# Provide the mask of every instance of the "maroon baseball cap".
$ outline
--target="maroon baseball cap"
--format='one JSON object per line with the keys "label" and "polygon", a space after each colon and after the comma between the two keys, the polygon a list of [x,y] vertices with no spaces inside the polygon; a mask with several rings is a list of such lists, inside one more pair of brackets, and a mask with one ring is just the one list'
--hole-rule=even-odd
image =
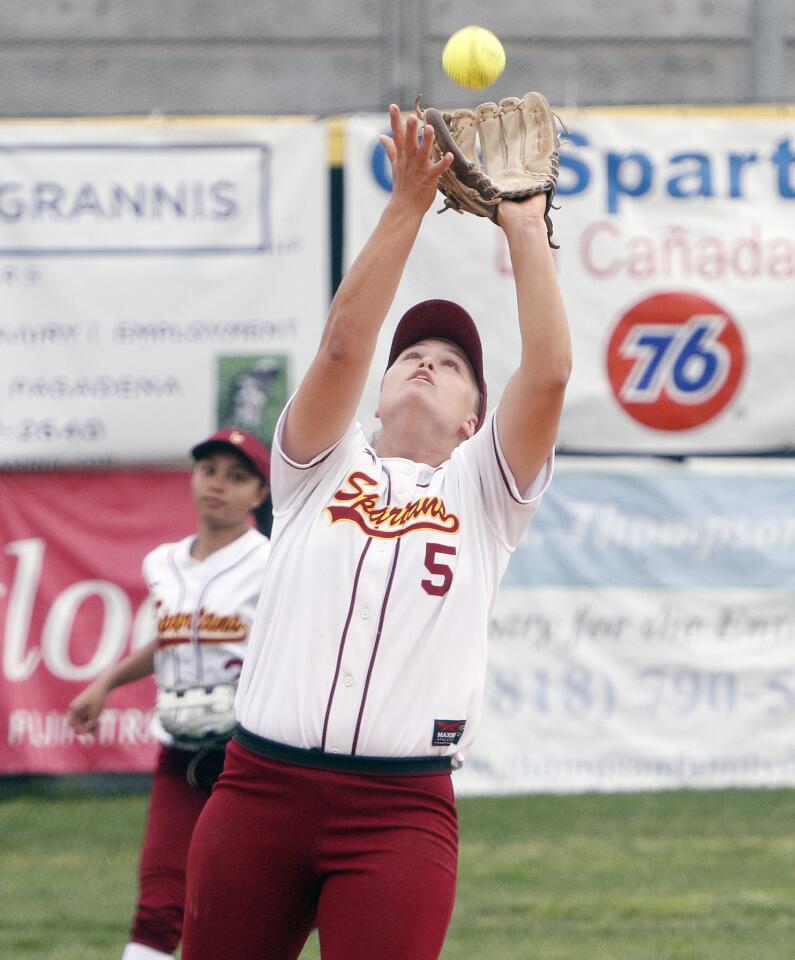
{"label": "maroon baseball cap", "polygon": [[487,389],[483,372],[483,362],[481,341],[474,321],[468,312],[454,302],[441,299],[431,299],[416,304],[405,313],[397,325],[390,350],[387,368],[389,368],[403,351],[414,343],[427,339],[446,340],[458,346],[468,359],[481,395],[481,401],[476,430],[480,428],[485,417],[487,402]]}
{"label": "maroon baseball cap", "polygon": [[191,451],[194,460],[198,460],[220,449],[231,450],[246,459],[255,471],[263,478],[265,482],[269,482],[270,454],[268,447],[253,435],[234,427],[220,429],[205,440],[193,447]]}

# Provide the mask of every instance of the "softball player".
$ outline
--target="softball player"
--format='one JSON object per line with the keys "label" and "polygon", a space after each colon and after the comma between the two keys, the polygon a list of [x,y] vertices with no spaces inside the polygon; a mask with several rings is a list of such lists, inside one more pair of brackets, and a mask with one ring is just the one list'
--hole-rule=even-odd
{"label": "softball player", "polygon": [[569,336],[544,222],[546,197],[501,205],[500,224],[507,237],[514,269],[522,343],[521,359],[496,411],[488,417],[480,342],[474,322],[462,308],[446,300],[425,301],[407,311],[394,336],[377,411],[383,428],[376,446],[370,446],[354,418],[378,336],[421,222],[451,155],[432,161],[430,126],[419,143],[417,119],[390,108],[393,140],[382,138],[393,168],[394,190],[381,220],[337,292],[316,357],[278,424],[272,467],[274,527],[272,556],[236,698],[240,726],[227,751],[225,767],[194,831],[188,863],[184,960],[287,960],[298,956],[314,921],[318,926],[323,960],[431,960],[439,955],[453,907],[457,865],[457,823],[450,772],[460,764],[480,722],[489,610],[504,569],[552,475],[552,450],[570,366]]}
{"label": "softball player", "polygon": [[179,542],[163,544],[145,556],[143,574],[154,603],[157,626],[155,639],[95,680],[69,706],[69,720],[78,733],[93,733],[110,690],[155,672],[159,694],[153,731],[161,745],[153,777],[149,810],[139,869],[139,899],[124,960],[153,960],[171,957],[181,937],[187,853],[191,832],[223,763],[227,728],[235,725],[229,690],[236,684],[268,557],[270,541],[250,525],[250,512],[258,508],[268,495],[269,451],[257,438],[234,428],[221,430],[192,449],[195,464],[190,486],[199,521],[198,532]]}

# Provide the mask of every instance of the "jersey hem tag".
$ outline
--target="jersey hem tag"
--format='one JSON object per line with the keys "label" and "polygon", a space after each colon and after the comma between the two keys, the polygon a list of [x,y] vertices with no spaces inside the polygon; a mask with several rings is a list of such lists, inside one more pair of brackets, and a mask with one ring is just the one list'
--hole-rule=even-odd
{"label": "jersey hem tag", "polygon": [[431,742],[432,746],[447,746],[451,744],[456,745],[459,743],[464,731],[466,720],[435,719],[433,735]]}

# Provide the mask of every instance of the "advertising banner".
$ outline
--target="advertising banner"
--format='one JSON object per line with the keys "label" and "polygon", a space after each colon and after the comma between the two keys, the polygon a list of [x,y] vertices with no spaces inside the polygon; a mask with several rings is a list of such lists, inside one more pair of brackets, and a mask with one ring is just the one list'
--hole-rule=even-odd
{"label": "advertising banner", "polygon": [[[559,458],[552,487],[508,568],[491,616],[488,672],[481,730],[455,785],[459,794],[635,790],[690,787],[795,785],[795,752],[789,732],[795,719],[795,591],[795,520],[787,508],[795,498],[795,468],[785,463],[692,461],[688,464]],[[186,472],[76,472],[9,473],[0,476],[0,651],[0,774],[149,770],[156,749],[148,728],[156,692],[149,678],[115,690],[110,697],[96,738],[76,737],[65,720],[69,701],[102,671],[151,638],[152,620],[140,571],[142,559],[156,544],[185,537],[194,527]]]}
{"label": "advertising banner", "polygon": [[327,163],[327,126],[306,120],[245,118],[208,120],[75,121],[58,123],[8,122],[0,124],[0,348],[4,360],[0,374],[0,466],[165,462],[182,456],[190,443],[221,425],[239,425],[269,441],[279,411],[313,353],[329,306],[328,178],[316,175]]}
{"label": "advertising banner", "polygon": [[[795,139],[792,135],[793,110],[784,109],[694,114],[634,110],[561,113],[568,130],[561,151],[558,210],[552,213],[559,250],[555,256],[573,335],[574,366],[561,425],[559,448],[570,452],[692,454],[767,452],[795,449],[795,387],[787,366],[795,348]],[[458,301],[475,316],[482,333],[490,400],[495,403],[513,369],[519,348],[515,294],[504,234],[488,220],[447,212],[437,217],[441,199],[426,216],[388,322],[390,331],[404,310],[418,300],[437,296]],[[377,136],[386,131],[383,116],[358,116],[348,120],[346,147],[346,259],[350,263],[374,227],[392,189],[389,166]],[[382,366],[378,363],[368,386],[366,411],[374,411]],[[384,361],[388,336],[384,334],[380,359]]]}
{"label": "advertising banner", "polygon": [[0,634],[2,658],[0,677],[0,774],[35,773],[78,773],[92,771],[150,771],[157,747],[148,730],[155,699],[154,681],[145,678],[111,693],[96,736],[75,736],[67,722],[67,704],[98,674],[153,637],[154,621],[140,569],[144,555],[160,543],[181,539],[194,529],[195,517],[189,495],[189,473],[181,472],[21,472],[0,475],[0,529],[3,538],[0,559]]}
{"label": "advertising banner", "polygon": [[626,791],[656,789],[791,786],[795,783],[795,748],[790,731],[795,720],[795,518],[788,507],[795,496],[795,467],[780,462],[766,467],[750,461],[674,464],[560,458],[544,503],[512,559],[496,601],[490,625],[489,668],[482,729],[456,782],[459,793]]}

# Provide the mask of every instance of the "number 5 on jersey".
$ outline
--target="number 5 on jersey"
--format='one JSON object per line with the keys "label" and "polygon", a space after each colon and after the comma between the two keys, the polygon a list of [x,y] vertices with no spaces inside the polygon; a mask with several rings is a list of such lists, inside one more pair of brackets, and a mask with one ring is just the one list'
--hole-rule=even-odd
{"label": "number 5 on jersey", "polygon": [[425,592],[433,596],[444,596],[448,591],[451,585],[453,577],[453,571],[451,567],[437,559],[440,555],[456,556],[456,547],[432,542],[427,542],[425,556],[425,567],[432,575],[434,579],[426,578],[421,581],[421,585]]}

